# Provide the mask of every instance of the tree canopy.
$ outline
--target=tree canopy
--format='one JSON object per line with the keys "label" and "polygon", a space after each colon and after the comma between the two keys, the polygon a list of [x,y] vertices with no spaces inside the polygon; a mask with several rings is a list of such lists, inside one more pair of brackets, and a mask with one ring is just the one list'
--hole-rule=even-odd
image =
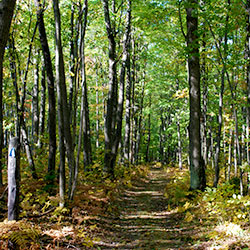
{"label": "tree canopy", "polygon": [[0,85],[0,186],[5,187],[7,180],[7,149],[10,138],[17,137],[21,147],[20,155],[21,177],[43,180],[43,189],[52,196],[59,197],[60,208],[67,207],[74,201],[79,186],[91,176],[99,180],[115,183],[121,174],[131,170],[131,166],[149,163],[173,166],[177,169],[189,171],[189,183],[187,189],[198,192],[231,184],[236,184],[237,195],[249,196],[250,153],[249,148],[250,102],[250,1],[230,0],[217,1],[213,0],[202,1],[194,0],[152,0],[148,1],[136,0],[77,0],[27,1],[1,1],[0,8],[6,3],[8,8],[3,12],[9,15],[8,20],[0,12],[0,60],[1,64]]}

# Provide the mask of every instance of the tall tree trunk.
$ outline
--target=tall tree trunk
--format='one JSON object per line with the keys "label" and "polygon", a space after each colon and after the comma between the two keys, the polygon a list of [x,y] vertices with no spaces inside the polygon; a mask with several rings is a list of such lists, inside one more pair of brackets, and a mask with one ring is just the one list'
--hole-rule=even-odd
{"label": "tall tree trunk", "polygon": [[135,143],[134,136],[136,136],[136,124],[135,119],[137,119],[136,116],[135,94],[135,90],[136,72],[136,43],[134,37],[131,42],[133,56],[132,54],[131,76],[131,111],[130,128],[131,132],[130,135],[130,152],[129,156],[130,162],[131,163],[133,164],[135,160],[134,157],[135,154],[134,153]]}
{"label": "tall tree trunk", "polygon": [[164,161],[164,136],[165,120],[163,116],[163,110],[161,110],[161,114],[160,121],[161,119],[160,131],[159,135],[160,143],[159,147],[160,153],[159,151],[160,155],[159,154],[160,158],[159,158],[161,163],[165,162]]}
{"label": "tall tree trunk", "polygon": [[193,190],[197,189],[204,190],[206,183],[204,163],[201,153],[201,147],[200,124],[201,113],[200,96],[200,72],[199,53],[198,30],[198,17],[196,13],[197,12],[198,4],[197,0],[188,0],[187,3],[188,4],[186,9],[187,17],[187,45],[189,54],[188,57],[188,75],[189,87],[190,109],[189,137],[189,143],[190,165],[190,189]]}
{"label": "tall tree trunk", "polygon": [[0,186],[4,185],[3,184],[2,171],[3,162],[2,161],[3,140],[3,92],[2,94],[3,88],[3,63],[5,48],[8,39],[11,22],[13,15],[16,2],[16,0],[2,0],[0,3]]}
{"label": "tall tree trunk", "polygon": [[19,138],[19,142],[20,144],[20,121],[18,114],[20,113],[19,104],[20,99],[19,96],[19,90],[17,84],[17,69],[15,53],[15,47],[13,34],[12,34],[9,39],[9,52],[10,56],[9,58],[10,64],[10,68],[11,76],[13,83],[15,91],[15,97],[16,118],[15,127],[16,133],[16,137],[18,137]]}
{"label": "tall tree trunk", "polygon": [[15,50],[14,39],[13,37],[10,43],[11,57],[11,70],[12,70],[11,74],[13,82],[16,92],[16,98],[17,122],[17,137],[19,138],[19,142],[21,141],[20,139],[22,135],[22,137],[25,148],[26,154],[28,159],[29,165],[32,175],[33,178],[35,179],[39,178],[37,176],[31,148],[28,139],[26,126],[24,118],[25,110],[26,88],[27,79],[29,68],[31,56],[32,46],[36,31],[37,26],[35,26],[35,27],[29,48],[29,53],[23,80],[23,85],[22,83],[23,89],[22,98],[20,98],[18,85],[16,71]]}
{"label": "tall tree trunk", "polygon": [[[105,144],[104,171],[113,178],[114,176],[114,169],[119,146],[121,137],[123,110],[124,96],[125,76],[128,60],[130,37],[131,6],[131,1],[129,0],[127,2],[127,11],[126,30],[124,35],[123,50],[123,55],[120,74],[119,85],[119,101],[117,98],[118,91],[117,70],[116,63],[117,65],[116,44],[115,38],[116,36],[116,31],[115,22],[113,25],[111,24],[109,8],[109,0],[102,0],[103,4],[105,21],[107,34],[109,42],[109,89],[107,101],[107,109],[105,123]],[[112,3],[112,10],[114,14],[116,10],[115,5],[115,0]]]}
{"label": "tall tree trunk", "polygon": [[216,138],[217,143],[215,149],[215,174],[213,186],[216,187],[218,187],[217,186],[219,179],[220,170],[219,163],[221,147],[221,133],[222,129],[223,111],[223,103],[224,87],[225,71],[224,66],[222,70],[221,89],[219,97],[219,105],[218,124],[218,132]]}
{"label": "tall tree trunk", "polygon": [[125,81],[126,69],[128,73],[127,76],[127,81],[130,81],[130,77],[128,68],[130,65],[130,61],[129,63],[130,57],[130,40],[131,20],[131,0],[127,0],[127,10],[126,27],[123,44],[123,55],[121,68],[120,72],[119,87],[119,94],[117,111],[117,115],[116,122],[117,124],[115,142],[114,140],[115,145],[114,152],[115,156],[116,156],[118,152],[118,148],[121,140],[122,128],[123,113],[124,101],[124,97]]}
{"label": "tall tree trunk", "polygon": [[[83,14],[81,10],[82,9],[82,5],[83,4],[79,3],[78,8],[78,12],[80,13],[76,21],[74,20],[75,18],[76,8],[76,4],[72,4],[71,15],[71,25],[70,29],[71,29],[70,51],[70,76],[69,97],[69,103],[70,117],[70,121],[72,128],[72,138],[75,138],[76,131],[77,109],[77,102],[79,86],[79,68],[80,64],[79,51],[79,43],[80,29],[82,17]],[[75,142],[74,145],[75,147]]]}
{"label": "tall tree trunk", "polygon": [[73,199],[74,193],[75,192],[78,175],[78,170],[80,155],[82,136],[83,134],[83,153],[84,167],[86,171],[92,163],[92,152],[90,136],[90,130],[89,111],[88,102],[86,74],[85,59],[85,35],[87,24],[88,5],[88,1],[86,0],[85,0],[83,10],[84,14],[84,18],[82,22],[81,29],[81,46],[80,44],[81,52],[81,65],[82,63],[81,74],[82,80],[81,86],[82,90],[81,101],[80,124],[79,132],[78,145],[76,164],[75,168],[74,179],[70,198]]}
{"label": "tall tree trunk", "polygon": [[[214,182],[213,184],[216,188],[219,180],[220,169],[219,165],[221,146],[221,135],[223,120],[223,99],[224,91],[226,66],[225,61],[227,57],[227,53],[228,29],[229,14],[227,12],[225,29],[224,42],[224,54],[223,58],[221,58],[223,62],[223,66],[221,76],[221,88],[219,98],[219,104],[218,123],[218,130],[216,140],[217,138],[217,143],[215,149],[215,173]],[[229,3],[230,5],[230,1],[228,1]]]}
{"label": "tall tree trunk", "polygon": [[82,67],[81,71],[82,75],[82,90],[81,111],[81,119],[83,134],[83,156],[85,171],[92,163],[92,151],[90,135],[90,126],[89,111],[88,96],[88,92],[86,76],[85,61],[85,37],[87,22],[88,5],[88,1],[86,0],[85,0],[83,10],[84,8],[84,18],[82,24],[81,33],[82,31],[81,38],[81,55]]}
{"label": "tall tree trunk", "polygon": [[44,135],[45,129],[45,124],[46,106],[46,75],[45,68],[46,67],[42,66],[41,87],[40,104],[39,124],[39,135],[38,144],[39,148],[42,148],[43,146],[43,142],[41,137]]}
{"label": "tall tree trunk", "polygon": [[43,9],[40,0],[34,0],[37,10],[37,16],[39,31],[39,36],[42,49],[43,58],[46,71],[47,80],[48,94],[49,109],[48,116],[49,123],[48,121],[49,143],[49,148],[48,169],[48,174],[52,177],[54,176],[55,168],[56,146],[56,103],[54,85],[54,80],[52,64],[48,42],[45,27],[43,15]]}
{"label": "tall tree trunk", "polygon": [[[76,5],[72,4],[71,9],[71,17],[70,28],[71,32],[70,49],[70,67],[69,69],[70,73],[70,77],[69,96],[69,110],[72,110],[73,106],[73,97],[75,93],[76,75],[76,55],[75,51],[74,34],[74,22],[75,10],[75,6]],[[72,112],[71,111],[70,118],[71,124],[72,122]]]}
{"label": "tall tree trunk", "polygon": [[232,160],[232,152],[233,136],[233,131],[230,127],[229,134],[229,144],[228,148],[229,146],[228,155],[228,164],[227,177],[227,181],[231,180],[230,179],[231,172]]}
{"label": "tall tree trunk", "polygon": [[99,94],[98,77],[98,68],[99,66],[96,59],[96,148],[99,148],[100,144],[99,139],[100,130],[100,126],[99,109]]}
{"label": "tall tree trunk", "polygon": [[127,63],[127,68],[126,87],[126,92],[125,111],[125,126],[124,145],[124,160],[125,164],[129,164],[130,160],[130,142],[131,124],[131,86],[132,82],[131,77],[131,72],[130,57],[130,53],[128,54]]}
{"label": "tall tree trunk", "polygon": [[214,142],[212,130],[212,125],[211,125],[213,121],[213,119],[214,118],[210,117],[210,125],[208,129],[208,145],[207,143],[208,151],[208,161],[212,166],[213,170],[214,168]]}
{"label": "tall tree trunk", "polygon": [[206,166],[208,162],[208,158],[207,135],[207,116],[208,96],[208,81],[207,77],[206,60],[206,34],[203,35],[202,48],[203,46],[202,63],[201,70],[202,74],[203,92],[203,98],[202,103],[203,101],[202,112],[202,153],[204,161],[205,166]]}
{"label": "tall tree trunk", "polygon": [[22,124],[21,131],[22,138],[26,153],[29,165],[32,175],[33,178],[36,179],[38,178],[36,172],[33,156],[29,141],[28,139],[26,126],[24,121],[22,121],[21,124]]}
{"label": "tall tree trunk", "polygon": [[39,54],[39,50],[37,53],[37,57],[35,56],[34,62],[35,66],[34,71],[34,82],[32,94],[32,132],[34,143],[37,143],[39,134],[39,94]]}
{"label": "tall tree trunk", "polygon": [[[146,162],[150,162],[151,158],[150,160],[150,150],[151,134],[151,115],[149,112],[148,117],[148,129],[147,127],[148,133],[147,142],[146,149],[146,153],[145,160]],[[151,107],[151,96],[150,94],[149,107],[150,109]]]}
{"label": "tall tree trunk", "polygon": [[[239,136],[238,121],[237,110],[234,104],[233,107],[234,116],[235,124],[235,139],[236,143],[237,155],[238,156],[237,158],[238,160],[237,165],[241,166],[242,164],[242,158],[241,151],[242,151],[240,143]],[[243,171],[240,167],[240,194],[243,195]]]}
{"label": "tall tree trunk", "polygon": [[[250,153],[249,149],[250,145],[249,140],[250,120],[250,0],[247,0],[246,2],[247,20],[246,24],[247,32],[246,51],[247,66],[246,70],[247,86],[247,129],[246,127],[247,133],[247,141],[246,145],[247,149],[247,162],[249,166],[250,164]],[[250,191],[250,188],[249,183],[248,184],[248,188]],[[248,182],[249,182],[249,174],[248,175]]]}
{"label": "tall tree trunk", "polygon": [[107,102],[107,110],[105,120],[105,127],[104,131],[105,139],[105,145],[104,168],[104,172],[105,172],[112,177],[114,177],[114,171],[115,155],[113,155],[112,148],[114,144],[114,135],[116,120],[117,98],[117,70],[116,63],[117,65],[116,44],[115,38],[116,32],[112,26],[110,18],[109,4],[109,0],[102,0],[103,4],[105,21],[107,34],[109,42],[109,82],[108,86],[109,86]]}
{"label": "tall tree trunk", "polygon": [[65,169],[65,160],[66,156],[65,154],[66,148],[65,150],[64,135],[64,131],[63,114],[61,100],[62,99],[58,98],[58,125],[59,145],[60,160],[59,165],[59,185],[60,207],[64,207],[65,201],[66,180]]}
{"label": "tall tree trunk", "polygon": [[182,146],[181,137],[180,126],[179,117],[176,119],[178,119],[177,122],[177,128],[178,144],[178,156],[179,168],[181,171],[183,167],[182,162]]}
{"label": "tall tree trunk", "polygon": [[145,86],[145,71],[144,73],[142,87],[142,91],[140,97],[141,97],[139,106],[138,123],[137,134],[136,139],[135,143],[136,141],[135,160],[136,164],[138,164],[140,148],[141,144],[142,130],[142,124],[144,100]]}
{"label": "tall tree trunk", "polygon": [[68,108],[67,94],[65,78],[65,74],[63,54],[61,39],[61,23],[59,7],[59,0],[53,0],[54,15],[55,21],[55,27],[56,49],[56,64],[55,62],[56,70],[56,77],[58,97],[59,102],[61,106],[63,117],[64,136],[68,162],[69,168],[69,193],[68,191],[69,198],[71,197],[72,185],[74,176],[75,168],[74,148],[73,146],[71,130],[70,125],[70,117]]}

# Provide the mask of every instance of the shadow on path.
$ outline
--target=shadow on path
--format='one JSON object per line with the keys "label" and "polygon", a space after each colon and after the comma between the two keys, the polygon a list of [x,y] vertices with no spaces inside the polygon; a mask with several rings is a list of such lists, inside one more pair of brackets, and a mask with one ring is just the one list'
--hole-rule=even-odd
{"label": "shadow on path", "polygon": [[118,217],[102,218],[100,222],[105,232],[100,236],[101,240],[95,243],[95,249],[168,249],[192,249],[191,246],[192,236],[195,232],[195,228],[190,225],[185,228],[179,226],[183,220],[183,215],[167,211],[167,200],[164,195],[165,188],[168,181],[168,177],[166,171],[162,168],[156,167],[152,167],[147,178],[134,182],[132,187],[125,189],[119,198],[116,202],[120,212]]}

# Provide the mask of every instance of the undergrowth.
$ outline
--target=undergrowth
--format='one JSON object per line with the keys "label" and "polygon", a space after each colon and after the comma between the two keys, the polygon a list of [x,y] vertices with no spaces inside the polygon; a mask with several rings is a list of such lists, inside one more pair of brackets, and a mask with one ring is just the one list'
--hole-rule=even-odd
{"label": "undergrowth", "polygon": [[165,168],[168,173],[169,171],[170,181],[166,186],[165,195],[168,199],[168,210],[171,212],[175,212],[183,215],[183,224],[192,224],[200,229],[200,233],[193,236],[194,247],[195,245],[197,249],[203,249],[201,245],[205,242],[209,245],[204,249],[244,249],[245,250],[250,249],[250,232],[249,228],[250,222],[250,195],[243,196],[239,195],[238,186],[229,182],[222,183],[216,188],[210,187],[208,186],[204,192],[197,191],[197,192],[189,192],[189,172],[187,169],[181,170],[174,168]]}
{"label": "undergrowth", "polygon": [[[118,167],[115,173],[116,180],[103,179],[101,172],[101,165],[95,164],[93,170],[87,173],[81,171],[76,192],[75,197],[73,202],[68,202],[66,208],[60,208],[59,205],[60,200],[58,195],[51,195],[47,192],[47,188],[46,178],[41,178],[38,180],[34,180],[26,173],[22,177],[22,181],[20,187],[20,221],[7,221],[7,208],[3,209],[2,218],[6,218],[0,224],[0,249],[8,249],[9,241],[15,245],[15,249],[34,249],[62,249],[77,248],[79,249],[92,248],[99,239],[95,237],[95,232],[100,230],[97,219],[109,213],[115,214],[117,209],[113,202],[118,192],[120,184],[130,186],[133,179],[146,174],[147,170],[147,166],[142,166],[134,167],[130,166]],[[53,189],[57,190],[57,185],[55,184]],[[7,196],[5,202],[7,207]]]}

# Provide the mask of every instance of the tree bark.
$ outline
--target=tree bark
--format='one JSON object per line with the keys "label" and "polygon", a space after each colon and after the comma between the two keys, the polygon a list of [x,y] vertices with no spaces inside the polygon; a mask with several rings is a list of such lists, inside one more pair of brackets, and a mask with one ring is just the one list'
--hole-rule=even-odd
{"label": "tree bark", "polygon": [[136,140],[135,161],[137,165],[139,161],[139,154],[141,145],[142,131],[142,126],[143,110],[144,106],[145,88],[145,72],[143,72],[142,86],[142,90],[140,95],[140,99],[138,115],[138,126],[137,131]]}
{"label": "tree bark", "polygon": [[45,124],[46,106],[46,75],[45,68],[43,65],[42,69],[41,86],[40,104],[39,124],[39,132],[38,147],[41,148],[43,147],[42,135],[43,137],[45,130]]}
{"label": "tree bark", "polygon": [[[151,115],[149,112],[148,117],[148,129],[147,127],[148,133],[147,139],[146,152],[145,161],[148,162],[150,162],[151,158],[150,157],[150,150],[151,134]],[[150,109],[151,107],[151,96],[150,94],[149,107]]]}
{"label": "tree bark", "polygon": [[[73,97],[75,93],[76,77],[76,53],[74,39],[74,20],[75,10],[75,6],[76,5],[72,4],[71,11],[71,16],[70,29],[71,33],[70,48],[70,64],[69,69],[70,73],[70,77],[69,96],[69,110],[72,110],[73,106]],[[74,112],[71,112],[70,118],[71,124],[72,122],[72,113]]]}
{"label": "tree bark", "polygon": [[21,131],[22,139],[25,149],[29,165],[32,175],[32,176],[34,179],[38,179],[36,172],[33,156],[31,148],[28,137],[27,132],[26,126],[24,121],[22,121],[21,124],[22,124]]}
{"label": "tree bark", "polygon": [[48,169],[48,174],[52,176],[54,175],[55,169],[56,144],[56,103],[54,85],[54,78],[52,64],[48,42],[45,27],[43,15],[43,9],[40,0],[34,0],[37,10],[37,16],[39,32],[39,36],[42,49],[44,63],[46,71],[48,91],[49,113],[48,111],[49,119],[48,127],[49,133],[49,148]]}
{"label": "tree bark", "polygon": [[117,112],[116,124],[117,123],[115,142],[114,140],[115,145],[114,154],[117,155],[118,151],[119,144],[121,140],[122,126],[123,115],[124,105],[124,97],[125,81],[126,69],[127,71],[127,81],[130,86],[130,68],[129,70],[130,64],[130,40],[131,20],[131,0],[127,0],[127,10],[126,27],[123,44],[123,55],[119,81],[119,94]]}
{"label": "tree bark", "polygon": [[88,4],[88,0],[85,0],[83,9],[84,15],[84,19],[83,19],[81,31],[82,31],[81,38],[81,50],[82,72],[82,90],[81,111],[81,119],[83,134],[83,157],[85,170],[89,169],[88,168],[92,163],[92,151],[90,135],[90,126],[89,111],[88,96],[88,92],[86,76],[85,57],[85,36],[87,24]]}
{"label": "tree bark", "polygon": [[135,157],[134,159],[135,153],[135,142],[134,137],[136,137],[136,132],[137,134],[136,127],[136,113],[135,96],[135,92],[136,74],[136,44],[135,39],[132,39],[131,42],[132,50],[133,56],[132,54],[131,77],[131,113],[130,132],[131,130],[130,137],[130,151],[129,155],[130,163],[132,163],[132,165],[135,161]]}
{"label": "tree bark", "polygon": [[65,145],[66,149],[69,168],[69,184],[68,191],[69,199],[71,196],[72,186],[74,175],[75,169],[75,165],[74,150],[71,131],[70,124],[70,117],[68,108],[67,94],[65,78],[65,74],[63,54],[61,39],[61,23],[59,7],[59,0],[53,0],[54,15],[55,21],[55,27],[56,49],[56,61],[55,65],[56,69],[56,78],[57,86],[58,100],[61,106],[63,117],[62,116],[63,122],[64,133]]}
{"label": "tree bark", "polygon": [[208,79],[207,75],[208,73],[206,67],[206,40],[207,38],[205,33],[203,36],[203,39],[202,44],[203,50],[201,71],[202,73],[203,93],[203,97],[202,104],[203,102],[202,113],[202,153],[204,161],[205,166],[207,165],[208,161],[208,152],[207,141],[208,143],[207,136],[207,120],[208,92]]}
{"label": "tree bark", "polygon": [[16,0],[2,0],[0,3],[0,186],[4,185],[3,184],[2,171],[3,162],[2,161],[3,140],[3,97],[2,93],[3,87],[3,63],[5,48],[8,39],[11,22],[13,15],[16,2]]}
{"label": "tree bark", "polygon": [[227,177],[227,181],[231,180],[230,179],[231,174],[232,158],[232,153],[233,137],[233,131],[230,127],[229,134],[229,144],[228,148],[229,146],[228,153],[228,162]]}
{"label": "tree bark", "polygon": [[[219,165],[221,146],[221,135],[223,120],[223,103],[224,87],[226,67],[225,60],[227,57],[227,53],[228,29],[229,14],[227,12],[226,21],[225,31],[224,40],[224,58],[222,58],[223,62],[223,66],[221,76],[221,88],[219,98],[219,106],[218,123],[217,142],[215,149],[215,173],[214,182],[213,184],[216,188],[219,180],[220,169]],[[230,1],[228,1],[229,3],[230,5]]]}
{"label": "tree bark", "polygon": [[17,126],[17,136],[19,139],[19,144],[21,140],[21,135],[22,137],[24,146],[32,175],[33,178],[35,179],[39,178],[37,176],[34,162],[31,148],[29,142],[27,134],[25,121],[24,118],[25,108],[24,108],[26,92],[26,85],[28,72],[30,61],[32,46],[33,39],[35,35],[36,29],[37,28],[35,28],[29,49],[29,54],[27,62],[26,69],[24,76],[23,83],[23,91],[22,100],[20,100],[18,84],[17,79],[17,74],[15,56],[15,48],[14,41],[13,37],[10,41],[10,57],[11,75],[14,87],[15,87],[16,94],[16,98]]}
{"label": "tree bark", "polygon": [[20,209],[19,205],[19,192],[20,184],[19,186],[20,180],[20,148],[19,139],[18,137],[14,137],[10,139],[8,153],[8,219],[9,221],[14,220],[18,220]]}
{"label": "tree bark", "polygon": [[190,166],[190,189],[193,190],[199,189],[204,190],[206,183],[204,163],[201,153],[201,147],[200,124],[201,113],[200,96],[200,71],[199,54],[198,31],[198,17],[195,13],[197,8],[198,0],[188,0],[187,3],[188,4],[186,9],[187,17],[187,37],[188,59],[188,77],[189,87],[190,109],[189,134],[189,144]]}
{"label": "tree bark", "polygon": [[165,144],[164,140],[165,120],[163,116],[163,110],[161,110],[161,118],[160,116],[161,123],[160,127],[159,140],[160,138],[159,147],[159,159],[161,163],[164,163],[164,144]]}
{"label": "tree bark", "polygon": [[177,122],[177,127],[178,143],[178,158],[179,168],[181,171],[183,167],[182,160],[182,146],[181,137],[180,126],[179,117],[176,119],[178,119]]}
{"label": "tree bark", "polygon": [[246,24],[247,28],[247,32],[246,51],[247,66],[246,70],[247,86],[247,129],[246,127],[247,135],[247,141],[246,145],[247,149],[247,162],[249,166],[250,164],[250,153],[249,149],[250,145],[249,140],[250,120],[250,0],[247,0],[246,2],[247,20]]}
{"label": "tree bark", "polygon": [[32,94],[32,132],[34,143],[37,143],[39,134],[39,99],[39,59],[39,50],[37,53],[37,59],[35,55],[34,64],[35,64],[34,73],[34,82]]}
{"label": "tree bark", "polygon": [[86,77],[85,54],[85,36],[87,24],[88,5],[88,1],[86,0],[84,2],[83,13],[84,11],[84,17],[81,26],[81,46],[80,44],[81,52],[81,62],[82,66],[81,71],[82,81],[81,86],[82,90],[81,101],[80,124],[78,142],[78,146],[76,162],[73,184],[70,198],[72,201],[75,192],[78,175],[78,171],[80,155],[81,148],[82,136],[83,134],[83,153],[84,167],[86,171],[92,163],[92,152],[90,136],[90,131],[89,108],[88,103],[87,84]]}
{"label": "tree bark", "polygon": [[100,126],[99,109],[99,94],[98,77],[98,68],[99,66],[97,60],[96,61],[96,71],[95,69],[96,75],[96,91],[95,89],[96,95],[96,148],[99,148],[100,144],[99,139],[100,130]]}
{"label": "tree bark", "polygon": [[124,160],[125,164],[129,164],[130,160],[130,142],[131,124],[131,86],[132,82],[131,77],[131,70],[130,57],[130,53],[128,54],[127,63],[127,67],[126,86],[126,92],[125,111],[125,127],[124,146]]}
{"label": "tree bark", "polygon": [[105,118],[105,127],[104,131],[105,139],[105,147],[104,166],[104,170],[112,179],[114,176],[114,165],[116,156],[112,153],[112,148],[114,144],[114,135],[116,120],[117,98],[117,68],[116,66],[117,62],[116,47],[116,43],[115,39],[116,33],[115,29],[112,26],[110,18],[109,5],[109,0],[102,0],[103,4],[104,14],[105,21],[107,34],[109,42],[109,81],[108,85],[109,87],[107,101],[107,110]]}

